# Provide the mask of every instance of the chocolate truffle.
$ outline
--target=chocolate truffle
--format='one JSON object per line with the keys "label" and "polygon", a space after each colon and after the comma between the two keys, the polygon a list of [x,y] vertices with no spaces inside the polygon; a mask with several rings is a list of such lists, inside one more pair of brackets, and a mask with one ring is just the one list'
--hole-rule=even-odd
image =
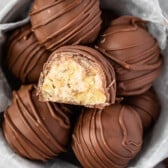
{"label": "chocolate truffle", "polygon": [[43,71],[40,76],[37,94],[39,95],[39,101],[51,101],[55,102],[82,105],[91,107],[102,108],[107,105],[114,103],[115,101],[116,90],[115,75],[112,65],[97,51],[89,47],[83,46],[65,46],[60,48],[53,52],[44,66]]}
{"label": "chocolate truffle", "polygon": [[148,90],[148,91],[141,95],[128,97],[125,99],[125,103],[131,105],[138,113],[142,121],[142,123],[145,131],[146,130],[147,130],[155,123],[159,116],[160,112],[160,104],[157,96],[153,89]]}
{"label": "chocolate truffle", "polygon": [[162,58],[160,54],[160,50],[157,41],[153,38],[151,34],[147,32],[144,21],[136,17],[130,16],[122,16],[117,19],[112,21],[110,25],[101,36],[99,41],[96,47],[103,53],[112,60],[112,62],[116,71],[117,89],[117,95],[122,96],[136,95],[141,94],[148,90],[151,86],[153,82],[159,74],[162,66]]}
{"label": "chocolate truffle", "polygon": [[40,44],[44,45],[47,49],[52,51],[59,47],[64,45],[79,44],[91,43],[95,40],[100,30],[102,21],[101,18],[101,11],[99,7],[99,1],[97,0],[56,0],[58,1],[52,0],[45,1],[39,0],[35,0],[32,9],[30,16],[31,21],[33,30],[36,36],[40,43]]}
{"label": "chocolate truffle", "polygon": [[70,110],[65,106],[60,104],[46,103],[39,102],[35,94],[35,90],[33,86],[29,85],[30,86],[22,86],[20,90],[16,91],[13,91],[13,96],[12,103],[9,107],[4,114],[3,130],[5,138],[14,151],[24,157],[34,160],[40,160],[44,161],[52,158],[62,152],[65,152],[68,141],[69,143],[70,129],[70,123],[69,118]]}
{"label": "chocolate truffle", "polygon": [[46,51],[46,49],[42,47],[38,44],[37,40],[31,30],[29,25],[27,25],[13,32],[9,41],[7,57],[7,66],[9,70],[14,76],[22,81],[22,83],[35,83],[37,82],[44,63],[47,59],[49,55],[48,51]]}
{"label": "chocolate truffle", "polygon": [[143,130],[141,121],[138,114],[136,112],[131,106],[126,106],[117,104],[106,107],[104,110],[92,109],[87,109],[83,110],[77,123],[74,130],[72,143],[72,147],[76,155],[83,167],[92,168],[100,168],[104,167],[113,168],[122,168],[126,167],[129,161],[134,158],[141,148],[142,142],[142,138]]}

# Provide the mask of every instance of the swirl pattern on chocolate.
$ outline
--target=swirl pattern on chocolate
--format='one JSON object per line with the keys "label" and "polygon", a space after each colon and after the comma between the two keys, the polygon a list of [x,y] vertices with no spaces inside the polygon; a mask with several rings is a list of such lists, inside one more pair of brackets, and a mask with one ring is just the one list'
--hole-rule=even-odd
{"label": "swirl pattern on chocolate", "polygon": [[97,0],[56,0],[58,1],[53,0],[43,1],[39,0],[35,0],[33,6],[30,16],[31,21],[33,30],[36,36],[40,43],[40,44],[44,45],[47,49],[52,51],[64,45],[79,44],[84,44],[93,42],[96,38],[100,30],[102,21],[101,18],[101,11],[99,7],[99,1]]}
{"label": "swirl pattern on chocolate", "polygon": [[77,46],[65,46],[60,48],[53,52],[44,66],[43,71],[40,76],[38,88],[38,93],[40,101],[53,101],[63,103],[67,103],[80,105],[84,105],[90,107],[102,108],[107,105],[115,103],[116,89],[115,73],[113,67],[103,55],[97,51],[89,47],[76,45]]}
{"label": "swirl pattern on chocolate", "polygon": [[35,83],[37,82],[44,63],[45,63],[48,58],[49,54],[47,50],[39,45],[29,25],[28,25],[16,30],[11,36],[9,40],[8,50],[7,59],[7,66],[9,70],[14,76],[22,81],[22,83]]}
{"label": "swirl pattern on chocolate", "polygon": [[131,106],[124,106],[119,104],[115,104],[107,107],[103,110],[93,109],[84,109],[80,116],[80,117],[75,127],[73,134],[72,147],[78,159],[83,167],[92,168],[112,168],[110,167],[121,168],[126,167],[129,161],[134,158],[141,148],[142,142],[142,138],[143,130],[141,121],[138,115],[135,111]]}
{"label": "swirl pattern on chocolate", "polygon": [[60,104],[53,104],[48,102],[46,103],[39,102],[35,94],[34,86],[30,85],[28,86],[22,86],[19,91],[13,91],[13,97],[11,106],[7,109],[4,115],[3,130],[5,137],[7,141],[14,151],[24,157],[34,160],[40,160],[45,161],[52,158],[62,152],[66,152],[66,146],[69,141],[70,131],[70,125],[69,114],[70,110],[65,106]]}
{"label": "swirl pattern on chocolate", "polygon": [[138,113],[141,119],[144,129],[144,130],[148,130],[154,124],[158,118],[160,113],[160,104],[157,96],[153,89],[151,89],[141,95],[128,97],[126,98],[124,103],[127,104],[128,104],[135,108],[135,109]]}
{"label": "swirl pattern on chocolate", "polygon": [[111,59],[116,71],[117,89],[117,95],[122,96],[136,95],[141,94],[148,90],[151,86],[153,82],[159,74],[162,66],[162,58],[160,54],[160,50],[156,40],[149,34],[145,28],[145,22],[137,17],[129,16],[124,16],[112,21],[110,25],[101,36],[100,40],[97,44],[97,48],[104,54]]}

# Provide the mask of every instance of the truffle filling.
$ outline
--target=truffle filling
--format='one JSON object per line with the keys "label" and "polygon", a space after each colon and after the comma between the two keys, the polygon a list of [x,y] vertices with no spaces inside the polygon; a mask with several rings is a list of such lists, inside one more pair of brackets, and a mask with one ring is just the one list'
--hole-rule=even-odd
{"label": "truffle filling", "polygon": [[104,74],[99,64],[95,63],[92,61],[84,57],[70,53],[61,53],[55,55],[53,60],[50,60],[47,66],[47,71],[44,77],[41,87],[42,94],[44,99],[48,99],[46,100],[51,101],[66,103],[69,103],[85,105],[91,105],[102,104],[106,102],[106,97],[104,87],[104,80],[105,82]]}

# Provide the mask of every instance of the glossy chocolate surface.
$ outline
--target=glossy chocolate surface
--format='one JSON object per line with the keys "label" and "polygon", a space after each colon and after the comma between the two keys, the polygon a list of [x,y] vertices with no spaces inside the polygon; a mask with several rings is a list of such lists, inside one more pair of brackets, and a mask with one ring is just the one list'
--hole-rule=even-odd
{"label": "glossy chocolate surface", "polygon": [[112,60],[112,64],[114,65],[116,73],[117,87],[117,95],[122,96],[136,95],[141,94],[148,90],[151,86],[153,81],[157,78],[160,72],[162,65],[162,58],[160,54],[160,50],[157,42],[152,35],[148,33],[146,29],[146,25],[144,21],[136,17],[130,16],[122,16],[112,21],[110,25],[100,37],[101,37],[97,44],[97,48],[104,54]]}
{"label": "glossy chocolate surface", "polygon": [[69,142],[70,134],[70,130],[71,126],[69,118],[70,110],[65,106],[60,104],[46,103],[39,102],[35,94],[35,89],[33,85],[29,85],[27,86],[22,86],[20,90],[16,91],[13,91],[13,95],[12,104],[8,108],[4,114],[3,131],[5,137],[7,141],[13,150],[20,155],[29,159],[36,160],[40,160],[45,161],[54,157],[61,153],[66,151],[66,147]]}
{"label": "glossy chocolate surface", "polygon": [[104,167],[109,168],[113,167],[117,168],[121,168],[126,167],[129,161],[134,158],[141,148],[142,142],[142,138],[143,130],[141,121],[138,115],[135,111],[131,106],[126,106],[117,104],[106,107],[104,110],[89,109],[85,109],[82,113],[76,125],[73,135],[72,147],[76,155],[83,167],[92,168],[100,168]]}
{"label": "glossy chocolate surface", "polygon": [[44,45],[47,49],[52,51],[59,47],[64,45],[79,44],[84,44],[93,42],[96,38],[100,30],[102,21],[101,18],[101,11],[99,7],[99,1],[97,0],[56,0],[58,1],[53,0],[43,1],[39,0],[35,0],[32,9],[30,16],[31,21],[33,30],[36,36],[40,43]]}
{"label": "glossy chocolate surface", "polygon": [[49,55],[48,51],[39,45],[29,25],[28,25],[14,31],[9,40],[8,51],[6,62],[7,66],[9,70],[16,78],[20,79],[22,83],[37,83],[38,79],[44,63],[45,63]]}

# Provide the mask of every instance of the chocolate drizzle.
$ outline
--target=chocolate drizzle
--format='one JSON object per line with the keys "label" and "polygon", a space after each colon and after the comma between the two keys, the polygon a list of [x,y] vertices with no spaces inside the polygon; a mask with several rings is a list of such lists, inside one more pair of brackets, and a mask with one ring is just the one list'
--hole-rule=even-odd
{"label": "chocolate drizzle", "polygon": [[24,83],[35,83],[37,82],[44,63],[47,59],[49,55],[49,54],[44,48],[39,45],[34,35],[31,31],[30,26],[26,26],[19,29],[18,29],[14,32],[9,40],[7,60],[7,65],[10,72]]}
{"label": "chocolate drizzle", "polygon": [[143,130],[141,121],[137,113],[131,106],[127,106],[117,104],[106,107],[104,110],[92,109],[84,109],[75,127],[72,144],[73,149],[77,157],[81,163],[83,167],[89,167],[87,168],[95,167],[99,168],[106,167],[110,167],[121,168],[126,167],[129,161],[134,158],[141,148],[142,142],[142,138]]}
{"label": "chocolate drizzle", "polygon": [[131,16],[123,16],[111,22],[110,26],[106,29],[100,40],[97,45],[96,48],[111,60],[114,66],[116,71],[117,89],[117,95],[122,96],[136,95],[141,94],[148,90],[151,87],[152,83],[160,73],[162,65],[162,58],[160,54],[160,50],[158,45],[155,39],[146,31],[145,26],[145,22],[138,18]]}
{"label": "chocolate drizzle", "polygon": [[60,0],[55,2],[51,0],[46,3],[35,0],[30,16],[32,25],[32,29],[35,33],[36,36],[40,43],[40,44],[44,45],[47,49],[52,51],[59,47],[63,46],[63,45],[92,43],[95,40],[100,30],[102,21],[100,16],[101,12],[99,8],[99,1],[95,0],[92,1],[88,0],[72,0],[68,1]]}
{"label": "chocolate drizzle", "polygon": [[6,138],[8,142],[15,152],[27,158],[37,160],[42,160],[44,161],[52,158],[62,152],[66,152],[66,146],[68,142],[69,138],[70,130],[70,123],[69,118],[70,110],[66,107],[60,104],[44,103],[38,102],[37,98],[35,94],[35,90],[33,84],[28,86],[22,86],[20,90],[13,92],[13,99],[12,104],[7,110],[4,115],[3,131]]}

